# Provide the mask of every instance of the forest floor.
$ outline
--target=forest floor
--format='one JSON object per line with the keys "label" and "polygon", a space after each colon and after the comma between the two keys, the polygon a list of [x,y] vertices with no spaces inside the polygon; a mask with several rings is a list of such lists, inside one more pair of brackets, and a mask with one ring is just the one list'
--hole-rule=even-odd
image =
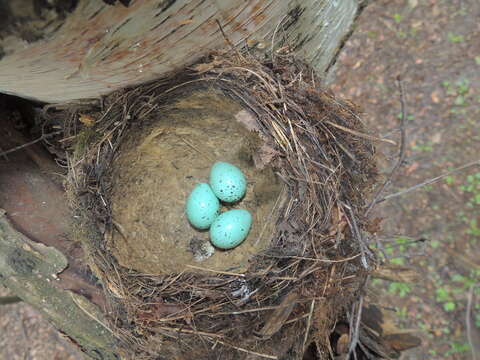
{"label": "forest floor", "polygon": [[[333,90],[363,107],[365,121],[381,135],[399,141],[400,94],[395,81],[397,75],[402,75],[407,106],[406,137],[406,161],[387,193],[395,193],[480,158],[480,2],[476,0],[378,0],[371,3],[362,14],[353,35],[347,43],[339,58]],[[381,302],[395,309],[399,324],[403,329],[415,331],[422,339],[422,346],[403,355],[403,359],[472,359],[466,332],[466,311],[469,288],[476,283],[477,296],[480,291],[480,165],[445,177],[436,183],[387,201],[377,209],[377,216],[383,217],[381,238],[386,255],[392,263],[413,266],[420,274],[420,280],[414,284],[397,282],[391,283],[375,280],[374,285],[381,294]],[[381,145],[380,149],[384,155],[384,169],[387,174],[398,157],[398,147]],[[477,300],[475,326],[480,327],[480,306]]]}
{"label": "forest floor", "polygon": [[[407,138],[406,161],[387,193],[394,193],[441,174],[449,170],[480,158],[480,2],[476,0],[374,0],[361,15],[354,33],[343,50],[337,64],[336,79],[332,86],[335,92],[362,106],[366,123],[384,137],[399,139],[400,96],[395,81],[397,75],[402,75],[407,103]],[[417,283],[391,283],[375,280],[373,284],[381,295],[382,302],[395,310],[399,325],[406,331],[415,331],[422,339],[423,345],[402,355],[402,359],[471,359],[466,333],[465,318],[469,288],[480,280],[480,170],[478,166],[454,174],[406,195],[392,198],[377,209],[375,214],[384,218],[381,238],[385,253],[391,263],[410,265],[422,275]],[[0,306],[0,360],[79,360],[84,358],[31,307],[21,304]],[[382,145],[384,172],[397,160],[398,148]],[[475,322],[480,326],[479,310],[477,305]],[[0,295],[7,295],[8,290],[0,289]]]}

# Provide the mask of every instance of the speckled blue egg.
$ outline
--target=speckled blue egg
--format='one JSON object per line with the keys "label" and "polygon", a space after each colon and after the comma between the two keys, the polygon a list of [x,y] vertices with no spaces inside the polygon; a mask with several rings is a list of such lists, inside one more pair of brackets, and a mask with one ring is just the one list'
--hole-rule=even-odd
{"label": "speckled blue egg", "polygon": [[247,210],[239,209],[232,209],[221,214],[215,219],[210,228],[210,240],[215,247],[222,249],[231,249],[237,246],[243,242],[247,236],[251,227],[252,221],[252,216]]}
{"label": "speckled blue egg", "polygon": [[238,167],[226,162],[216,162],[213,166],[210,173],[210,184],[215,195],[221,200],[228,203],[239,201],[244,195],[246,191],[246,186],[247,184],[246,179],[242,172]]}
{"label": "speckled blue egg", "polygon": [[196,185],[188,197],[186,205],[186,210],[187,218],[194,227],[198,229],[208,229],[212,223],[217,217],[219,214],[220,204],[218,199],[213,192],[209,184],[205,183],[201,183]]}

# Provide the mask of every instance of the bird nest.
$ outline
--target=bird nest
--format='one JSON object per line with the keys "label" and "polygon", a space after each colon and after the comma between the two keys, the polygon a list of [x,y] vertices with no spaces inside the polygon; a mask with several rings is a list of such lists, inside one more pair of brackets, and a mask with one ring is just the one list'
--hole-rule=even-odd
{"label": "bird nest", "polygon": [[[378,139],[366,130],[355,105],[340,99],[320,87],[320,82],[313,70],[285,51],[268,58],[234,52],[214,54],[195,66],[164,80],[114,93],[103,99],[96,109],[74,111],[65,125],[66,138],[74,139],[68,154],[68,191],[79,222],[76,236],[86,249],[91,269],[103,284],[109,303],[110,327],[123,342],[126,356],[137,359],[301,359],[308,348],[326,356],[334,353],[332,330],[338,322],[354,322],[352,306],[361,296],[369,271],[377,261],[368,244],[369,219],[364,216],[367,201],[377,180],[374,143]],[[178,100],[190,94],[209,92],[235,102],[245,116],[242,126],[258,139],[248,159],[255,169],[268,169],[271,182],[280,184],[281,189],[260,220],[273,225],[263,246],[255,250],[241,266],[232,269],[199,263],[181,270],[167,269],[154,273],[127,266],[112,249],[112,238],[127,231],[116,219],[114,202],[120,158],[136,143],[132,134],[143,129],[143,139],[153,131],[152,125],[166,112],[176,108]],[[148,173],[136,173],[137,178],[148,177]]]}

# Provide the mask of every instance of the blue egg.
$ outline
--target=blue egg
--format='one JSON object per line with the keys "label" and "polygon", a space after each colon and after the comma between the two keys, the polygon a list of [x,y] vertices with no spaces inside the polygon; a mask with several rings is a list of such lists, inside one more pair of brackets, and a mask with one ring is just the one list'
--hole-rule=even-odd
{"label": "blue egg", "polygon": [[221,200],[229,203],[238,201],[245,195],[247,183],[245,177],[239,168],[227,162],[216,162],[213,166],[210,173],[210,184],[215,195]]}
{"label": "blue egg", "polygon": [[221,249],[231,249],[237,246],[243,242],[247,236],[251,227],[252,221],[252,216],[247,210],[239,209],[235,209],[224,212],[215,219],[210,228],[210,239],[213,245]]}
{"label": "blue egg", "polygon": [[195,228],[202,229],[208,229],[212,223],[217,217],[219,213],[220,205],[218,198],[216,197],[208,183],[201,183],[196,185],[188,197],[186,205],[186,212],[188,220]]}

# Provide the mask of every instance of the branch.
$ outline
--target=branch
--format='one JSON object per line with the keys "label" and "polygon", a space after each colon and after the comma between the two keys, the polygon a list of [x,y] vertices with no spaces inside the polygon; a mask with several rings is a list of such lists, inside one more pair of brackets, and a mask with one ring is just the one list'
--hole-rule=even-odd
{"label": "branch", "polygon": [[393,177],[403,163],[405,158],[406,138],[405,124],[406,122],[406,103],[404,91],[404,86],[402,81],[400,75],[396,79],[400,94],[401,110],[401,116],[400,125],[401,137],[399,155],[397,162],[391,171],[389,175],[386,180],[377,192],[368,207],[364,215],[367,216],[375,205],[385,199],[379,200],[381,195],[392,182]]}
{"label": "branch", "polygon": [[3,296],[5,297],[0,297],[0,305],[4,305],[17,303],[22,301],[22,299],[16,296]]}
{"label": "branch", "polygon": [[59,134],[63,132],[64,131],[57,131],[52,133],[46,134],[44,134],[40,137],[34,140],[15,147],[5,151],[1,152],[0,153],[0,157],[3,157],[11,153],[22,149],[35,144],[46,139]]}
{"label": "branch", "polygon": [[477,360],[477,350],[479,350],[480,340],[480,332],[475,328],[475,324],[473,322],[472,310],[474,302],[474,291],[475,285],[471,285],[469,292],[466,315],[466,320],[467,336],[469,344],[471,349],[472,355],[472,360]]}
{"label": "branch", "polygon": [[392,194],[388,195],[377,201],[379,203],[392,198],[400,196],[420,188],[438,181],[447,176],[460,171],[476,165],[480,167],[480,160],[476,160],[463,165],[459,167],[442,174],[436,177],[426,180],[423,182],[408,188]]}

